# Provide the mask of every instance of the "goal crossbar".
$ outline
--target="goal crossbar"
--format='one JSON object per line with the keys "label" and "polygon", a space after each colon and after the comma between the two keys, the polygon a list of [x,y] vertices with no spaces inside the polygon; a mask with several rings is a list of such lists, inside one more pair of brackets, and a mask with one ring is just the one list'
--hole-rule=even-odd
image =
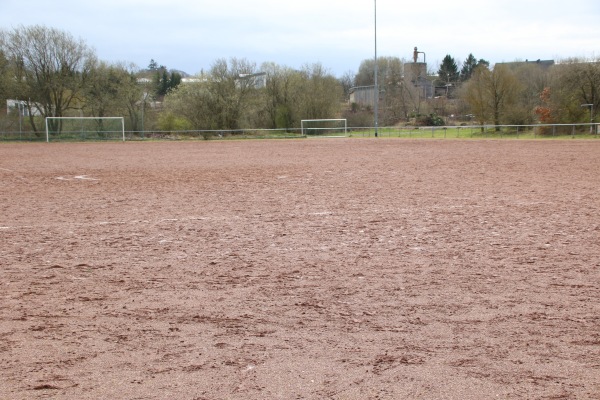
{"label": "goal crossbar", "polygon": [[49,120],[120,120],[121,122],[120,133],[122,137],[122,141],[125,141],[125,128],[124,117],[46,117],[45,120],[46,138],[47,143],[50,141]]}

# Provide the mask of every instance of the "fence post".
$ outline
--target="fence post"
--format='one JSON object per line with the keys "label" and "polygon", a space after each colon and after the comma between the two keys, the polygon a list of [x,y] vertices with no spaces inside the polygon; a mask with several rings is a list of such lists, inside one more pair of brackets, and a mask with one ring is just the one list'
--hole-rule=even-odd
{"label": "fence post", "polygon": [[572,132],[572,139],[576,138],[575,137],[575,125],[573,125]]}

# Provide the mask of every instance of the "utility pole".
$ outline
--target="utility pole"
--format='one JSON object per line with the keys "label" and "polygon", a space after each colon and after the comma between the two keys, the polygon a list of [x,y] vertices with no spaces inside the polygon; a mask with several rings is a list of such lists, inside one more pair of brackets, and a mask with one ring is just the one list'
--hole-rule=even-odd
{"label": "utility pole", "polygon": [[378,137],[378,111],[379,99],[378,76],[378,70],[377,47],[377,13],[376,0],[374,0],[375,12],[374,11],[375,19],[375,30],[374,28],[375,36],[375,56],[374,79],[374,91],[375,89],[374,98],[374,117],[375,133],[375,137]]}

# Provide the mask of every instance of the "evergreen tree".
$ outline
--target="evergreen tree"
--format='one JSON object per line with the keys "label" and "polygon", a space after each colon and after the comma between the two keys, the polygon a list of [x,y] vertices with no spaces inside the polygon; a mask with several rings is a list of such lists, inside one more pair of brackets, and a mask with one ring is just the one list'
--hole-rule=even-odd
{"label": "evergreen tree", "polygon": [[174,72],[168,73],[166,67],[162,66],[156,72],[154,78],[155,91],[157,96],[164,96],[170,91],[176,88],[180,84],[182,80],[182,76],[178,72]]}
{"label": "evergreen tree", "polygon": [[464,82],[470,79],[476,66],[477,66],[477,61],[475,57],[474,57],[472,53],[470,53],[467,58],[463,63],[463,65],[460,74],[460,80]]}
{"label": "evergreen tree", "polygon": [[448,85],[454,82],[458,81],[459,76],[458,67],[456,61],[450,55],[446,55],[443,60],[441,65],[438,71],[438,83]]}
{"label": "evergreen tree", "polygon": [[462,68],[460,72],[460,81],[465,82],[471,78],[476,67],[482,65],[489,67],[489,61],[483,59],[477,60],[471,52],[463,64]]}
{"label": "evergreen tree", "polygon": [[157,62],[153,59],[151,59],[149,64],[148,66],[148,70],[151,71],[156,71],[159,67]]}
{"label": "evergreen tree", "polygon": [[159,80],[158,93],[158,94],[163,96],[166,95],[169,89],[169,77],[167,72],[166,69],[162,69]]}
{"label": "evergreen tree", "polygon": [[173,90],[174,89],[180,84],[182,80],[182,76],[180,73],[176,72],[172,71],[174,72],[171,72],[169,80],[169,90]]}

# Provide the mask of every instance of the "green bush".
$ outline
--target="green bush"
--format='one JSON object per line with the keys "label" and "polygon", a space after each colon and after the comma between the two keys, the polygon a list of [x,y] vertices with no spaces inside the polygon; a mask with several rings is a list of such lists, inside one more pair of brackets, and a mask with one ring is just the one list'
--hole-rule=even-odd
{"label": "green bush", "polygon": [[425,115],[420,115],[416,117],[415,125],[419,126],[444,126],[445,124],[443,118],[437,115],[432,113],[433,114]]}
{"label": "green bush", "polygon": [[193,127],[190,121],[183,117],[177,116],[169,112],[164,112],[166,113],[161,114],[159,118],[158,125],[159,129],[163,131],[179,131],[192,130]]}

